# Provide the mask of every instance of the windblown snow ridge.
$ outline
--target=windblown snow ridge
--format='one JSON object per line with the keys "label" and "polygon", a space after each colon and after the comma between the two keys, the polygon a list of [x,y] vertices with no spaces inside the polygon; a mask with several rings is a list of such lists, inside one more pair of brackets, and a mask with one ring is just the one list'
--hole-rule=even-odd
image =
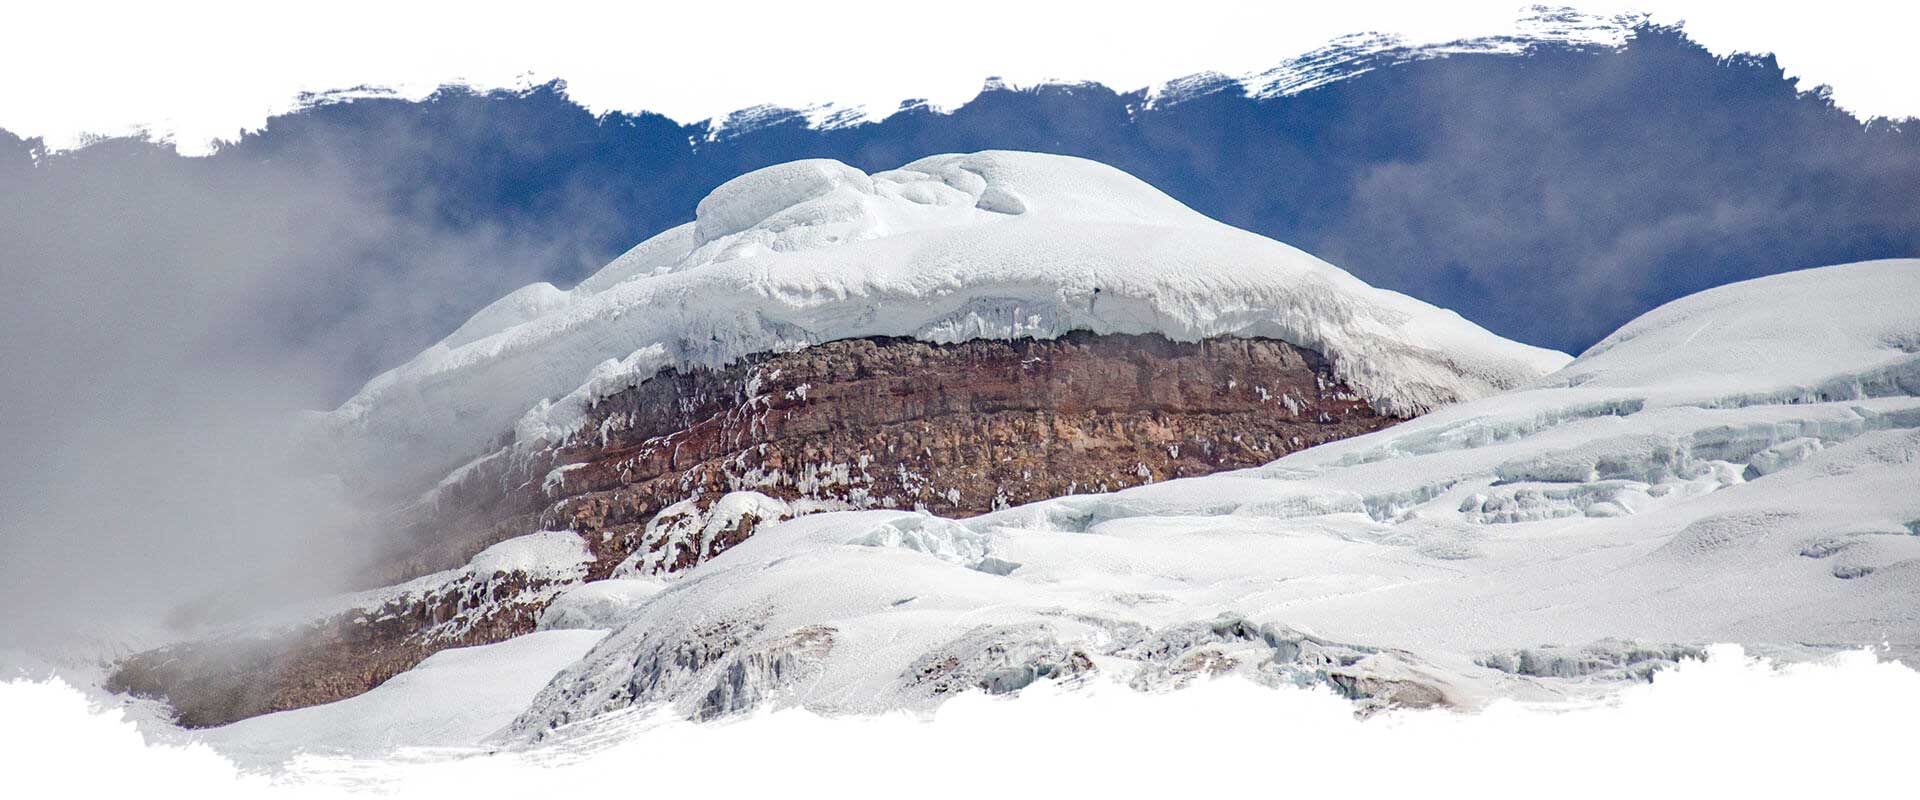
{"label": "windblown snow ridge", "polygon": [[1068,332],[1159,334],[1184,342],[1220,335],[1278,338],[1327,355],[1341,378],[1385,413],[1408,415],[1517,386],[1562,366],[1569,357],[1499,338],[1452,313],[1372,286],[1295,248],[1210,220],[1122,171],[1087,160],[1041,154],[994,151],[929,157],[873,176],[832,160],[799,161],[758,170],[722,185],[699,204],[696,219],[643,242],[568,292],[541,283],[518,290],[481,311],[448,338],[370,383],[319,423],[345,474],[373,469],[426,481],[496,447],[507,430],[523,445],[554,441],[573,431],[596,400],[671,366],[727,363],[746,355],[857,337],[908,336],[942,343],[984,338],[1052,338]]}

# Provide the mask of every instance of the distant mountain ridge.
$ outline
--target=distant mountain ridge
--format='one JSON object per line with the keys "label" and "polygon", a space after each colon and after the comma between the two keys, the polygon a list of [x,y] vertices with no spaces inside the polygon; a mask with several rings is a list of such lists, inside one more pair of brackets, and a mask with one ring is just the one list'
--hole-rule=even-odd
{"label": "distant mountain ridge", "polygon": [[[1511,34],[1473,38],[1430,44],[1410,44],[1402,36],[1372,32],[1348,34],[1269,68],[1237,77],[1210,71],[1183,76],[1118,95],[1127,99],[1130,113],[1152,108],[1163,108],[1223,91],[1238,91],[1258,101],[1284,97],[1395,65],[1465,55],[1524,55],[1536,48],[1619,49],[1633,36],[1635,21],[1630,16],[1603,17],[1565,8],[1534,6],[1523,11]],[[867,108],[826,103],[798,108],[770,105],[753,106],[696,123],[706,129],[705,141],[736,137],[767,127],[798,121],[817,129],[836,129],[882,121]],[[986,78],[982,92],[1056,89],[1071,92],[1076,86],[1096,91],[1114,91],[1094,81],[1046,81],[1034,86],[1018,87],[997,76]],[[919,99],[909,99],[892,111],[922,109],[940,113],[944,110]]]}

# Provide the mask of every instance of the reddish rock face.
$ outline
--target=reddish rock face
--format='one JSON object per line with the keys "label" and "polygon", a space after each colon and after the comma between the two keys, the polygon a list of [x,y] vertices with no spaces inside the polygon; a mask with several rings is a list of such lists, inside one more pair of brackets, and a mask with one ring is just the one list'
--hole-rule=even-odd
{"label": "reddish rock face", "polygon": [[[899,508],[960,518],[1067,493],[1096,492],[1266,463],[1292,451],[1378,429],[1397,421],[1377,413],[1334,378],[1330,365],[1316,353],[1271,339],[1221,339],[1179,344],[1158,336],[1077,334],[1054,339],[933,344],[909,339],[848,339],[717,367],[667,370],[600,401],[578,433],[532,456],[506,452],[475,463],[406,515],[404,542],[367,571],[374,586],[459,566],[489,544],[545,528],[580,532],[595,554],[586,579],[682,571],[750,537],[756,525],[798,513],[839,508]],[[359,694],[442,647],[504,639],[530,630],[542,603],[505,603],[452,590],[412,602],[422,609],[382,609],[377,631],[359,611],[257,647],[265,654],[209,675],[176,647],[165,663],[143,653],[120,672],[122,687],[171,697],[184,722],[207,724]],[[457,640],[430,635],[450,618],[460,622]],[[724,500],[735,492],[759,493],[747,504]]]}
{"label": "reddish rock face", "polygon": [[[656,517],[673,505],[673,515],[703,517],[715,500],[732,491],[753,491],[818,507],[919,509],[958,518],[1065,494],[1109,491],[1150,482],[1263,464],[1292,451],[1385,427],[1397,420],[1378,414],[1333,377],[1331,367],[1317,354],[1271,339],[1221,339],[1179,344],[1157,336],[1072,334],[1055,340],[975,340],[946,346],[906,339],[845,340],[715,368],[668,370],[601,401],[578,433],[534,459],[483,461],[446,489],[437,505],[455,515],[432,514],[413,528],[412,549],[401,554],[387,582],[457,565],[495,540],[543,528],[576,530],[593,542],[601,557],[590,577],[603,577],[629,555],[683,544],[650,538],[676,520]],[[741,530],[698,551],[677,550],[654,560],[650,572],[673,572],[712,557],[751,532]]]}

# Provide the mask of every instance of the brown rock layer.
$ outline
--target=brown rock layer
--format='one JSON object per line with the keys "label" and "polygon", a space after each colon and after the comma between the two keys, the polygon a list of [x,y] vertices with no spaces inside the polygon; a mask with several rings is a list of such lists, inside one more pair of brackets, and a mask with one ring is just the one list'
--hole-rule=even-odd
{"label": "brown rock layer", "polygon": [[420,594],[411,594],[374,607],[354,609],[275,633],[191,642],[137,654],[122,661],[106,683],[107,690],[167,699],[179,724],[192,728],[219,725],[262,714],[316,705],[362,694],[443,649],[496,642],[532,631],[554,587],[550,581],[539,581],[517,572],[483,577],[462,577]]}
{"label": "brown rock layer", "polygon": [[[458,509],[458,523],[433,514],[414,528],[413,545],[381,575],[389,582],[456,565],[495,541],[541,528],[578,530],[603,553],[593,578],[602,577],[626,556],[647,546],[646,525],[669,506],[687,499],[702,509],[727,492],[753,490],[784,500],[810,500],[861,508],[917,508],[956,518],[1071,493],[1109,491],[1150,482],[1263,464],[1289,452],[1377,429],[1397,421],[1375,412],[1336,379],[1318,354],[1272,339],[1218,339],[1180,344],[1158,336],[1075,334],[1051,340],[979,340],[943,345],[907,339],[846,339],[790,353],[758,356],[726,367],[666,371],[601,401],[578,433],[534,459],[497,457],[478,464],[442,493],[437,507]],[[717,555],[716,550],[668,559],[668,572]]]}
{"label": "brown rock layer", "polygon": [[[604,579],[619,569],[645,574],[672,573],[718,555],[771,518],[830,508],[917,508],[957,518],[1064,494],[1102,491],[1266,463],[1286,453],[1392,425],[1339,382],[1322,356],[1274,339],[1219,339],[1180,344],[1160,337],[1076,333],[1052,340],[975,340],[951,345],[889,338],[836,341],[789,353],[760,355],[726,366],[667,370],[600,401],[576,434],[534,456],[508,449],[470,466],[412,510],[404,543],[370,572],[371,583],[393,583],[458,565],[495,542],[544,528],[580,532],[595,553],[586,580]],[[168,696],[188,724],[207,724],[359,694],[443,647],[497,641],[531,629],[538,607],[469,597],[470,591],[409,600],[420,608],[384,609],[377,627],[346,614],[233,657],[186,654],[209,643],[136,656],[115,677],[121,688]],[[786,504],[773,512],[754,504],[744,514],[715,507],[729,493],[751,491]],[[460,636],[429,636],[424,631],[445,629],[455,620]]]}

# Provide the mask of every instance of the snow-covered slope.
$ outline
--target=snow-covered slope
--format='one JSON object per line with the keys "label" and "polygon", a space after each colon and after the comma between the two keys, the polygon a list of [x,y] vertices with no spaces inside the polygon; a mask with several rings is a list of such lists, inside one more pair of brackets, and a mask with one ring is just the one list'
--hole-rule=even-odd
{"label": "snow-covered slope", "polygon": [[[616,580],[569,589],[547,610],[543,630],[614,629],[550,682],[493,742],[600,741],[656,711],[703,720],[747,709],[796,705],[837,713],[930,707],[963,691],[1013,692],[1035,681],[1115,680],[1154,691],[1228,673],[1275,685],[1327,685],[1364,704],[1479,706],[1491,697],[1552,698],[1604,692],[1719,641],[1787,657],[1862,645],[1908,659],[1920,654],[1920,311],[1920,260],[1844,265],[1760,279],[1698,294],[1650,312],[1537,386],[1443,409],[1391,429],[1298,452],[1263,468],[1045,501],[963,521],[898,511],[828,512],[770,526],[723,555],[664,582]],[[419,685],[454,673],[423,669],[411,679],[337,707],[274,714],[209,735],[231,751],[265,753],[313,743],[446,744],[459,737],[437,726],[467,700]],[[339,716],[350,710],[404,735],[383,738]],[[475,670],[531,674],[489,656]],[[455,726],[477,744],[481,722]],[[575,648],[589,639],[548,639]]]}
{"label": "snow-covered slope", "polygon": [[1911,261],[1896,261],[1808,270],[1715,288],[1672,302],[1634,320],[1600,342],[1552,380],[1556,385],[1596,388],[1639,388],[1665,403],[1749,404],[1825,402],[1860,396],[1920,394],[1919,331],[1914,321],[1920,302],[1920,273]]}
{"label": "snow-covered slope", "polygon": [[394,748],[467,747],[500,730],[554,674],[576,659],[606,634],[600,630],[556,630],[530,634],[503,643],[443,651],[366,694],[325,705],[279,712],[200,733],[204,740],[244,763],[283,761],[298,753],[382,753]]}
{"label": "snow-covered slope", "polygon": [[696,719],[774,703],[853,713],[929,705],[960,690],[1012,690],[1033,680],[1106,674],[1148,688],[1176,686],[1201,674],[1234,672],[1272,683],[1327,683],[1356,696],[1473,706],[1491,694],[1534,696],[1575,690],[1604,676],[1630,677],[1705,642],[1738,641],[1774,653],[1881,644],[1908,656],[1920,651],[1920,309],[1920,261],[1886,261],[1826,268],[1727,286],[1648,313],[1540,387],[1455,406],[1393,428],[1300,452],[1263,468],[1047,501],[960,522],[901,512],[827,513],[774,526],[634,606],[629,622],[551,684],[512,730],[527,740],[625,706],[668,707]]}
{"label": "snow-covered slope", "polygon": [[1384,412],[1414,413],[1523,384],[1565,363],[1567,356],[1501,339],[1450,312],[1373,287],[1299,250],[1207,219],[1126,173],[1087,160],[1029,153],[986,152],[932,157],[872,176],[831,160],[796,161],[743,175],[718,188],[698,205],[696,220],[647,240],[568,292],[543,284],[524,288],[486,308],[444,341],[377,379],[319,423],[342,470],[358,474],[368,465],[428,479],[490,450],[508,430],[523,444],[554,440],[573,430],[592,401],[671,365],[724,363],[745,355],[852,337],[905,336],[945,342],[977,338],[1052,337],[1077,328],[1102,333],[1160,333],[1185,342],[1222,334],[1279,338],[1328,355],[1340,376]]}

